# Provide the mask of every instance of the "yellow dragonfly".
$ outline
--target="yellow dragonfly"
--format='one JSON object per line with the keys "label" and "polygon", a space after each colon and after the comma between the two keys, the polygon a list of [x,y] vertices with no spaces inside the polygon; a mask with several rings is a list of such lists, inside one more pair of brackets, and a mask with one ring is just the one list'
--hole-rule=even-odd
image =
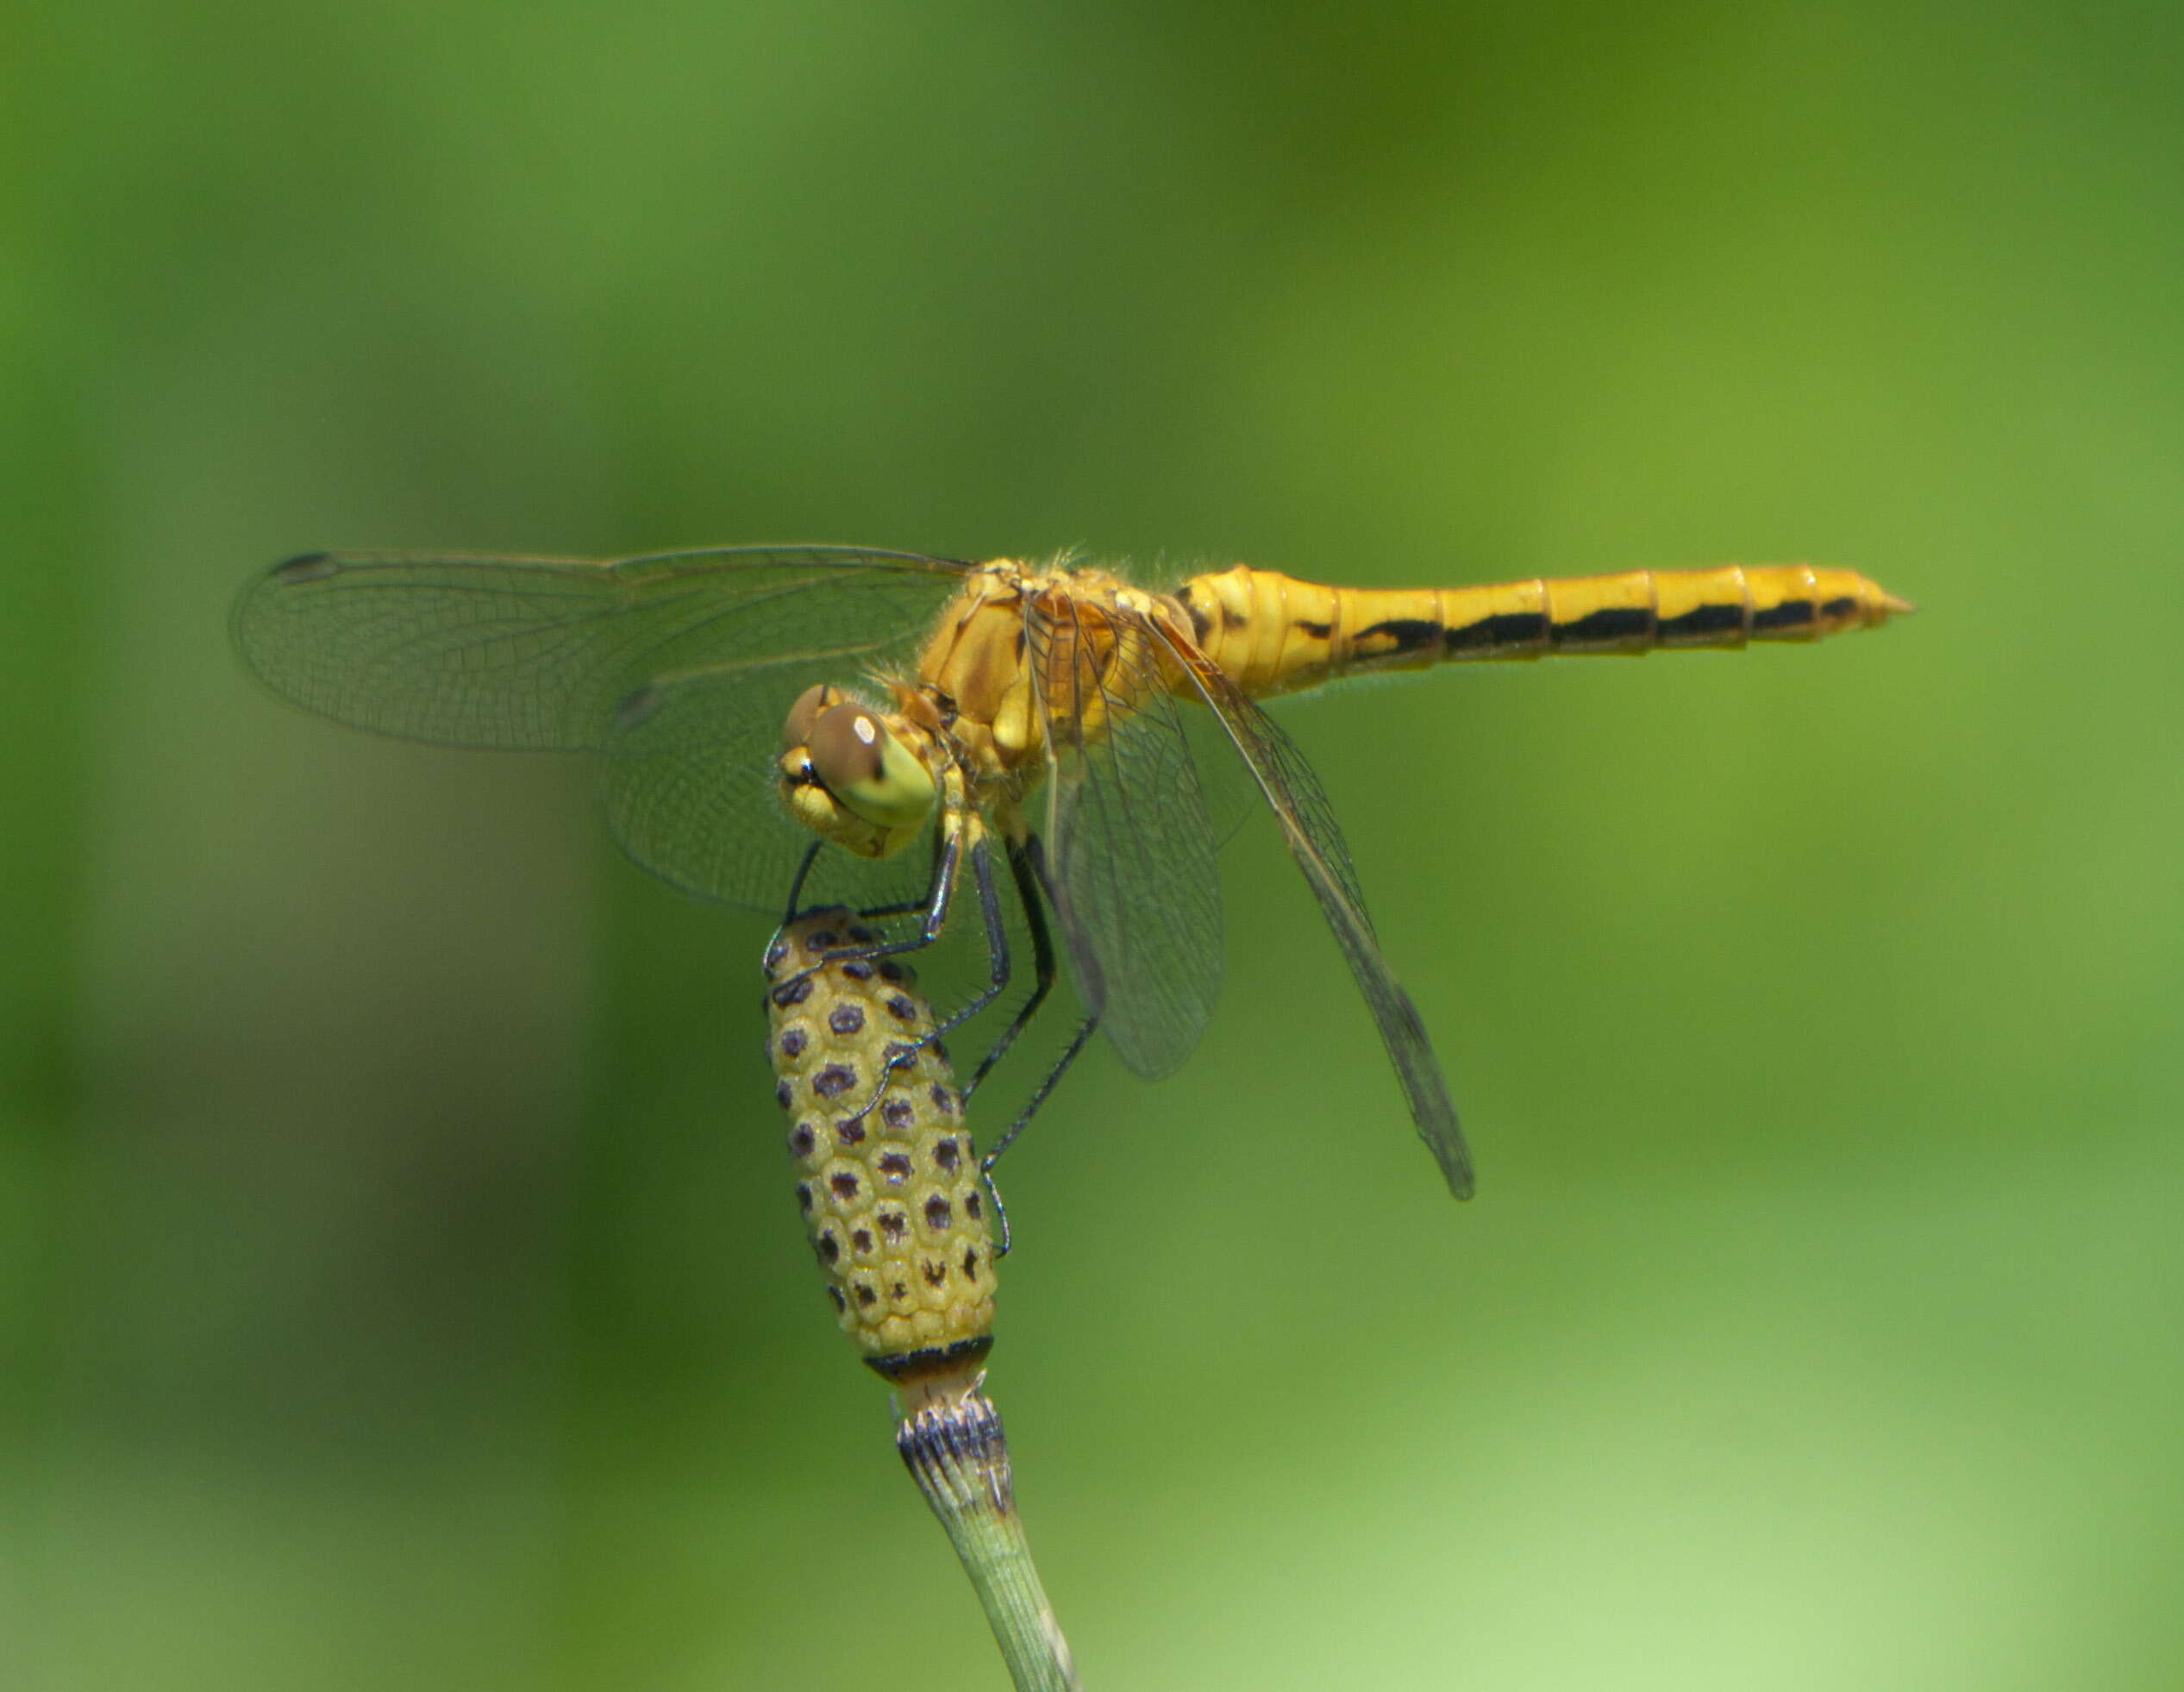
{"label": "yellow dragonfly", "polygon": [[688,892],[764,910],[796,909],[821,851],[864,870],[866,918],[915,917],[910,934],[847,946],[835,956],[876,968],[941,937],[967,872],[986,939],[986,984],[910,1047],[936,1040],[999,998],[1012,975],[999,866],[1005,867],[1034,950],[1032,988],[964,1089],[973,1090],[1042,1006],[1066,955],[1085,1013],[1068,1046],[983,1162],[989,1171],[1098,1027],[1133,1071],[1157,1077],[1189,1055],[1211,1016],[1223,968],[1217,846],[1249,803],[1269,809],[1329,924],[1383,1038],[1417,1129],[1457,1198],[1473,1191],[1473,1165],[1424,1023],[1383,956],[1341,830],[1311,767],[1258,701],[1353,676],[1467,661],[1814,641],[1912,609],[1857,573],[1800,565],[1654,571],[1436,590],[1362,590],[1317,585],[1241,565],[1159,592],[1072,561],[967,562],[879,549],[790,546],[698,549],[609,561],[357,553],[308,555],[275,566],[245,588],[233,615],[234,638],[248,666],[278,693],[329,718],[391,735],[459,747],[598,751],[612,831],[635,861]]}

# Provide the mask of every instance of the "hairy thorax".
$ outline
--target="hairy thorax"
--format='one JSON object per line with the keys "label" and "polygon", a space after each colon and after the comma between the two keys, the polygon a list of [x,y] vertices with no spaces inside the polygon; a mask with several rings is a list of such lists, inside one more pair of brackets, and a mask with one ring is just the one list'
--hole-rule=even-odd
{"label": "hairy thorax", "polygon": [[[998,559],[973,572],[938,622],[910,684],[897,690],[905,716],[943,728],[963,753],[982,799],[1006,816],[1038,785],[1049,767],[1048,724],[1088,741],[1104,736],[1112,713],[1135,706],[1152,687],[1172,688],[1177,671],[1148,626],[1156,623],[1189,640],[1189,622],[1173,599],[1131,586],[1109,573],[1090,568],[1040,568]],[[1035,686],[1029,649],[1034,640],[1048,646],[1044,690]]]}

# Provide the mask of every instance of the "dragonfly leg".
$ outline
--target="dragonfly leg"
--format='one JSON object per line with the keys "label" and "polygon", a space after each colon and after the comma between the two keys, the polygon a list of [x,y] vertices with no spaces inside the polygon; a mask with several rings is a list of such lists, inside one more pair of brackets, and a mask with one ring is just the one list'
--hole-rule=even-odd
{"label": "dragonfly leg", "polygon": [[[865,920],[878,920],[925,911],[929,906],[932,883],[929,880],[929,889],[911,899],[860,909],[857,914]],[[944,826],[935,832],[933,853],[933,875],[936,878],[941,872],[941,859],[945,851],[950,830]]]}
{"label": "dragonfly leg", "polygon": [[910,938],[840,948],[824,953],[822,962],[869,961],[921,950],[936,943],[941,937],[957,882],[966,831],[960,824],[951,821],[946,827],[925,899],[902,907],[879,907],[860,915],[876,916],[923,910],[917,932]]}
{"label": "dragonfly leg", "polygon": [[817,857],[825,843],[823,839],[815,837],[803,856],[792,880],[783,918],[784,925],[794,920],[799,912],[804,887]]}
{"label": "dragonfly leg", "polygon": [[[1050,935],[1044,918],[1044,901],[1053,899],[1040,839],[1035,835],[1028,837],[1020,849],[1011,845],[1011,863],[1033,937],[1037,979],[1033,995],[973,1076],[973,1088],[1020,1032],[1050,988],[1054,976],[1054,961]],[[1062,1053],[1033,1093],[1021,1113],[980,1161],[980,1177],[993,1203],[1001,1237],[996,1256],[1006,1256],[1013,1239],[1004,1203],[993,1178],[993,1169],[1026,1127],[1087,1043],[1100,1022],[1097,1010],[1084,1018]]]}
{"label": "dragonfly leg", "polygon": [[1012,977],[1012,963],[1004,917],[993,874],[991,848],[983,835],[971,849],[970,856],[988,955],[989,979],[987,986],[936,1025],[932,1033],[913,1043],[916,1050],[944,1037],[991,1005],[1005,989]]}
{"label": "dragonfly leg", "polygon": [[[912,1063],[920,1051],[940,1043],[944,1037],[990,1006],[1004,991],[1012,977],[1012,966],[1004,920],[994,877],[991,847],[982,833],[970,849],[969,856],[979,899],[989,962],[989,981],[986,987],[929,1031],[913,1040],[891,1043],[880,1076],[870,1097],[848,1120],[860,1122],[879,1104],[891,1074]],[[857,956],[877,956],[876,952],[860,950]]]}
{"label": "dragonfly leg", "polygon": [[980,1161],[980,1175],[993,1201],[1001,1231],[1001,1242],[995,1256],[1006,1256],[1012,1240],[1004,1202],[992,1175],[994,1167],[1029,1124],[1065,1074],[1082,1051],[1098,1025],[1098,1018],[1095,1015],[1085,1018],[1063,1053],[1032,1094],[1021,1114]]}
{"label": "dragonfly leg", "polygon": [[961,824],[951,819],[943,826],[943,837],[926,897],[919,902],[924,911],[918,934],[905,940],[866,942],[830,949],[817,956],[817,961],[770,989],[777,1004],[786,1005],[797,1002],[797,996],[808,990],[805,984],[825,965],[845,962],[865,962],[929,948],[939,939],[955,887],[964,832]]}
{"label": "dragonfly leg", "polygon": [[[785,944],[783,935],[798,914],[804,886],[821,849],[825,842],[816,838],[804,854],[792,879],[783,918],[768,943],[765,956],[770,960],[781,951]],[[804,974],[807,975],[814,972],[806,970]]]}
{"label": "dragonfly leg", "polygon": [[1034,984],[1031,993],[978,1065],[968,1083],[961,1091],[967,1101],[1042,1007],[1057,978],[1056,961],[1040,888],[1043,877],[1043,862],[1037,836],[1029,836],[1022,846],[1011,842],[1009,850],[1011,874],[1030,935],[1034,956]]}

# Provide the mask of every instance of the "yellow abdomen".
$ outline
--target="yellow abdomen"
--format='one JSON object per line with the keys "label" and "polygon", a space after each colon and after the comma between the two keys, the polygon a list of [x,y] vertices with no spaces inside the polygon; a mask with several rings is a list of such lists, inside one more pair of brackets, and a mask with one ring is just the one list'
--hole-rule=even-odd
{"label": "yellow abdomen", "polygon": [[936,1044],[924,1045],[913,1062],[888,1072],[879,1100],[860,1117],[881,1078],[889,1051],[932,1031],[931,1012],[910,970],[891,961],[817,962],[823,952],[875,939],[847,910],[810,912],[788,924],[766,962],[770,989],[768,1053],[777,1075],[777,1096],[789,1119],[788,1149],[799,1170],[797,1194],[841,1325],[872,1368],[899,1382],[972,1366],[991,1344],[995,1260],[975,1152],[948,1060]]}
{"label": "yellow abdomen", "polygon": [[1652,571],[1446,589],[1367,590],[1326,586],[1241,565],[1226,572],[1192,578],[1177,593],[1206,653],[1248,694],[1261,696],[1299,691],[1350,674],[1420,668],[1449,661],[1530,659],[1552,655],[1642,655],[1657,649],[1739,648],[1753,641],[1813,641],[1850,630],[1874,627],[1914,608],[1853,571],[1805,566],[1730,566],[1703,570]]}

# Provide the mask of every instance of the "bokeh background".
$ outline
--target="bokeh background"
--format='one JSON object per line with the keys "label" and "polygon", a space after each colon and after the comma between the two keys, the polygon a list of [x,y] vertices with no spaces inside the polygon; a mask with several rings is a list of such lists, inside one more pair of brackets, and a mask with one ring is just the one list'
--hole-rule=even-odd
{"label": "bokeh background", "polygon": [[1496,7],[12,4],[0,10],[0,1681],[43,1692],[269,1688],[955,1689],[1003,1681],[970,1591],[892,1454],[887,1394],[835,1335],[801,1237],[760,1043],[758,918],[684,903],[614,854],[580,766],[379,743],[283,708],[238,672],[222,617],[249,571],[329,544],[614,553],[729,540],[841,540],[978,557],[1083,544],[1148,571],[1238,560],[1368,585],[1805,557],[1865,567],[1924,613],[1828,648],[1457,672],[1288,711],[1347,822],[1390,949],[1441,1040],[1480,1160],[1477,1202],[1449,1205],[1309,899],[1263,828],[1230,849],[1230,985],[1200,1056],[1152,1087],[1096,1053],[1015,1155],[993,1393],[1010,1419],[1034,1546],[1097,1688],[2166,1689],[2183,1684],[2184,701],[2184,22],[2169,5]]}

